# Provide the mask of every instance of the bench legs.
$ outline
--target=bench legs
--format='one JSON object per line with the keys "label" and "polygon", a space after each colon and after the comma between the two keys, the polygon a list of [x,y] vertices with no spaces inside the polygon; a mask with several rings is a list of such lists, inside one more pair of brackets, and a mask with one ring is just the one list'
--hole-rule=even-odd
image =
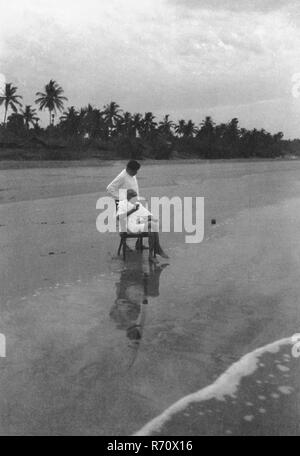
{"label": "bench legs", "polygon": [[[120,256],[122,251],[123,257],[124,262],[126,258],[126,247],[127,249],[126,237],[121,236],[121,238],[118,250],[118,256]],[[137,236],[137,246],[139,251],[142,252],[143,238],[142,236]]]}
{"label": "bench legs", "polygon": [[125,262],[126,256],[126,238],[122,237],[121,238],[118,250],[118,256],[122,255],[121,254],[121,250],[123,254],[123,259]]}

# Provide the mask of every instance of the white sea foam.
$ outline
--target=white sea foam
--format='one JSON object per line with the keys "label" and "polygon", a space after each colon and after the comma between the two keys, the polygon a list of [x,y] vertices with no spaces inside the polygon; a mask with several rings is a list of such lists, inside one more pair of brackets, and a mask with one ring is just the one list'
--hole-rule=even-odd
{"label": "white sea foam", "polygon": [[277,365],[278,370],[280,370],[282,372],[287,372],[291,370],[287,367],[283,365]]}
{"label": "white sea foam", "polygon": [[292,387],[288,386],[282,386],[278,388],[278,392],[279,391],[284,395],[289,395],[295,390]]}
{"label": "white sea foam", "polygon": [[[159,431],[165,423],[169,421],[171,417],[185,409],[192,403],[205,401],[213,399],[224,401],[226,396],[235,397],[242,378],[252,375],[258,369],[261,356],[267,353],[278,353],[281,347],[287,345],[293,345],[293,338],[289,337],[275,342],[258,349],[244,356],[238,361],[232,365],[212,384],[202,389],[197,392],[184,397],[164,411],[163,413],[152,420],[136,433],[135,436],[146,436]],[[287,389],[284,394],[288,394]]]}

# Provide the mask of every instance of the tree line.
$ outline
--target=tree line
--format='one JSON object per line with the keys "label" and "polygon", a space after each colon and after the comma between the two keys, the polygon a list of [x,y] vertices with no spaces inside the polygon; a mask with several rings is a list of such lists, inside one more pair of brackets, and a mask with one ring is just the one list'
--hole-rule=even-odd
{"label": "tree line", "polygon": [[[35,101],[36,107],[29,105],[22,106],[22,96],[18,94],[18,88],[11,83],[6,83],[3,92],[0,96],[0,104],[4,109],[4,116],[0,129],[1,137],[39,137],[46,141],[54,139],[65,147],[76,147],[85,150],[90,147],[109,151],[112,156],[140,158],[144,157],[159,158],[170,158],[174,153],[183,157],[196,157],[208,159],[224,158],[273,158],[278,157],[285,153],[288,148],[288,142],[283,140],[283,132],[272,134],[264,130],[240,128],[238,119],[234,118],[227,123],[216,124],[209,115],[198,126],[191,120],[181,119],[177,122],[172,121],[169,115],[165,115],[163,119],[158,121],[152,112],[136,113],[124,112],[116,102],[112,101],[101,109],[94,107],[90,104],[79,109],[72,106],[65,108],[65,104],[69,100],[64,95],[64,89],[55,81],[51,79],[42,92],[37,92]],[[41,127],[37,111],[48,111],[49,117],[49,125],[45,128]]]}

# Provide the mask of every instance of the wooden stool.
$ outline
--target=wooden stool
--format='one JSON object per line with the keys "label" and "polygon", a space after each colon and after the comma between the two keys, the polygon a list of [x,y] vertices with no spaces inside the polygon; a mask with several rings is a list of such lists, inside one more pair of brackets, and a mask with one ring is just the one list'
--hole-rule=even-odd
{"label": "wooden stool", "polygon": [[121,250],[123,253],[123,259],[125,262],[126,258],[126,251],[127,245],[126,240],[129,239],[133,239],[133,238],[138,240],[137,246],[139,251],[142,252],[143,248],[143,238],[147,238],[149,237],[149,233],[145,232],[143,233],[139,233],[135,234],[131,233],[121,232],[120,235],[120,244],[118,250],[118,256],[122,255],[121,254]]}

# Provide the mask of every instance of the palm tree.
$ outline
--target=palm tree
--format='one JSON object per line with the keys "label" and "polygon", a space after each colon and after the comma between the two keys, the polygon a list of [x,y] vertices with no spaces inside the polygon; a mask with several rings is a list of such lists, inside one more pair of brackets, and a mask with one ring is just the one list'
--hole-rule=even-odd
{"label": "palm tree", "polygon": [[199,132],[200,136],[203,135],[210,135],[213,133],[215,126],[215,125],[211,117],[210,116],[206,116],[205,120],[201,123]]}
{"label": "palm tree", "polygon": [[152,133],[156,128],[157,127],[157,123],[154,121],[155,117],[152,112],[148,112],[146,113],[145,113],[144,117],[141,122],[142,127],[142,131],[144,135],[146,135]]}
{"label": "palm tree", "polygon": [[91,136],[90,119],[92,115],[94,107],[90,104],[89,103],[88,106],[84,107],[81,108],[79,112],[80,123],[79,128],[80,132],[82,135],[90,137]]}
{"label": "palm tree", "polygon": [[6,124],[6,122],[8,110],[10,107],[14,113],[17,113],[17,104],[20,108],[22,105],[18,99],[22,99],[22,97],[21,96],[16,94],[18,88],[12,85],[12,83],[6,83],[4,87],[4,90],[2,94],[0,94],[0,107],[3,103],[4,105],[4,127]]}
{"label": "palm tree", "polygon": [[108,136],[108,128],[105,123],[104,116],[104,112],[96,108],[93,108],[90,104],[85,108],[81,109],[79,114],[80,120],[80,124],[79,128],[81,132],[88,137],[95,138],[99,136],[105,140]]}
{"label": "palm tree", "polygon": [[63,101],[67,101],[68,99],[62,95],[64,93],[63,89],[59,86],[57,82],[53,80],[49,80],[51,81],[45,86],[45,93],[37,92],[36,95],[38,97],[35,101],[35,103],[40,105],[39,108],[40,110],[47,109],[49,110],[50,126],[54,123],[54,115],[56,114],[57,110],[61,112],[64,106]]}
{"label": "palm tree", "polygon": [[237,118],[233,118],[227,125],[227,127],[224,136],[224,140],[226,145],[230,152],[231,156],[236,156],[238,155],[239,143],[240,134],[239,125],[238,127],[239,122]]}
{"label": "palm tree", "polygon": [[175,132],[179,137],[184,136],[185,132],[186,123],[184,119],[181,119],[175,127]]}
{"label": "palm tree", "polygon": [[80,117],[74,106],[70,106],[72,107],[66,109],[68,110],[62,113],[64,114],[60,117],[61,125],[66,131],[68,135],[74,135],[78,133],[80,121]]}
{"label": "palm tree", "polygon": [[215,127],[215,131],[216,139],[219,141],[223,141],[224,137],[226,132],[227,126],[225,123],[221,123]]}
{"label": "palm tree", "polygon": [[184,127],[184,136],[187,137],[193,137],[198,131],[198,130],[195,126],[194,122],[191,120],[189,120]]}
{"label": "palm tree", "polygon": [[215,144],[215,139],[216,131],[215,124],[210,116],[207,116],[204,121],[200,124],[200,128],[198,131],[197,137],[201,140],[202,145],[204,152],[206,158],[212,158],[213,152],[213,148]]}
{"label": "palm tree", "polygon": [[169,120],[170,115],[165,115],[164,119],[159,124],[159,130],[164,134],[168,136],[170,136],[172,133],[172,129],[175,125],[174,126],[174,122]]}
{"label": "palm tree", "polygon": [[178,136],[183,137],[193,137],[197,132],[198,131],[194,124],[192,120],[189,120],[187,123],[186,121],[182,119],[183,120],[179,120],[178,124],[175,127],[175,132]]}
{"label": "palm tree", "polygon": [[36,109],[32,108],[31,105],[26,105],[24,110],[21,110],[21,114],[25,123],[27,130],[29,130],[30,124],[33,126],[35,126],[37,121],[39,120],[39,119],[36,114]]}
{"label": "palm tree", "polygon": [[137,135],[141,133],[142,125],[142,115],[139,113],[135,113],[132,118],[132,127],[134,131],[135,137],[137,137]]}
{"label": "palm tree", "polygon": [[280,131],[280,132],[277,133],[273,135],[273,138],[275,142],[279,142],[282,141],[283,137],[284,137],[284,133]]}
{"label": "palm tree", "polygon": [[68,107],[66,111],[64,111],[62,117],[61,115],[60,120],[65,121],[67,121],[71,119],[77,118],[78,114],[74,106],[70,106],[72,107]]}
{"label": "palm tree", "polygon": [[119,121],[118,124],[119,131],[127,136],[132,136],[132,135],[134,131],[133,124],[133,120],[132,116],[130,112],[125,112]]}
{"label": "palm tree", "polygon": [[117,103],[112,101],[112,102],[105,106],[104,109],[104,119],[107,125],[109,133],[109,136],[111,136],[113,131],[121,117],[120,113],[121,113],[120,107]]}

